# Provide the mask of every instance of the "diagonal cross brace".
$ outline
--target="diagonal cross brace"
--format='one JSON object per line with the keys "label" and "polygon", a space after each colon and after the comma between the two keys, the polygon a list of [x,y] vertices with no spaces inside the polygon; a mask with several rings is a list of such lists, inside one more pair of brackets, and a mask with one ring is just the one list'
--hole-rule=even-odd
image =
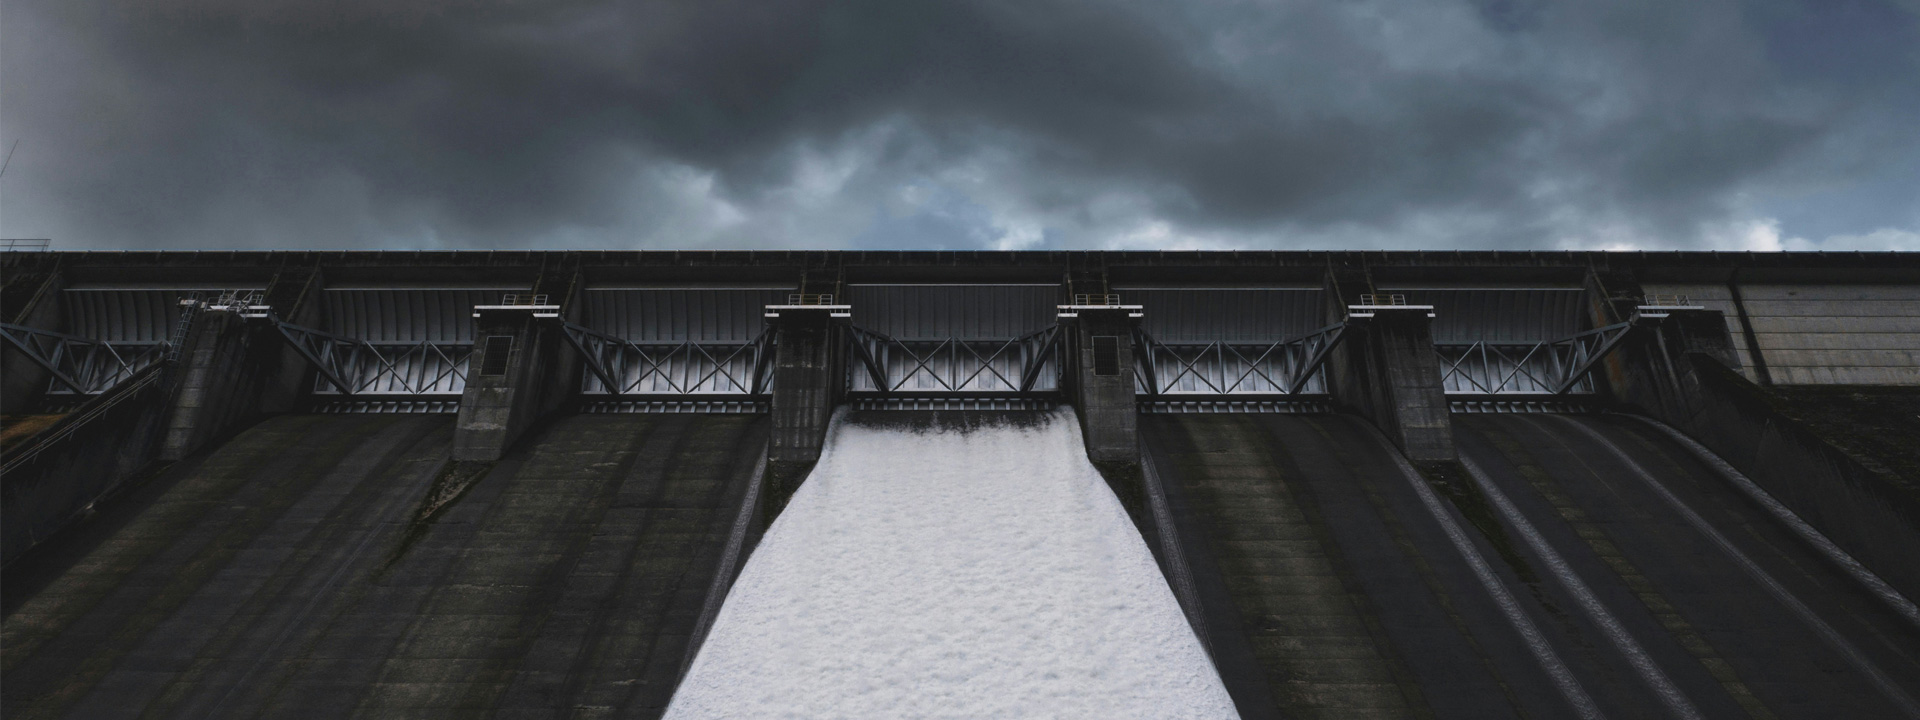
{"label": "diagonal cross brace", "polygon": [[317,372],[344,395],[352,395],[356,389],[342,377],[335,361],[335,351],[339,346],[364,347],[370,351],[372,347],[359,339],[295,325],[270,316],[277,329],[293,348],[315,367]]}
{"label": "diagonal cross brace", "polygon": [[12,324],[0,323],[0,334],[11,345],[21,352],[30,360],[48,372],[53,378],[77,393],[86,393],[80,382],[61,369],[69,342],[93,342],[85,338],[37,330]]}
{"label": "diagonal cross brace", "polygon": [[1555,389],[1555,394],[1564,394],[1572,388],[1589,372],[1627,337],[1633,329],[1632,322],[1622,322],[1574,335],[1557,342],[1562,343],[1571,343],[1576,353],[1590,342],[1597,340],[1597,346],[1580,360]]}

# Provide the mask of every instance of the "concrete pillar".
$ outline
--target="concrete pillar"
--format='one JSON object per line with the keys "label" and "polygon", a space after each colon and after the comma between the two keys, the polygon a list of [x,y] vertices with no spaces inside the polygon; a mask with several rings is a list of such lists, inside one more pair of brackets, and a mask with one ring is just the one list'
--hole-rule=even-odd
{"label": "concrete pillar", "polygon": [[1141,314],[1141,306],[1068,306],[1061,316],[1067,327],[1068,345],[1067,350],[1070,399],[1078,411],[1089,459],[1096,463],[1138,463],[1139,457],[1138,412],[1135,395],[1133,327]]}
{"label": "concrete pillar", "polygon": [[1140,450],[1134,370],[1135,358],[1133,327],[1141,314],[1141,306],[1063,306],[1059,318],[1065,326],[1065,376],[1068,399],[1076,408],[1088,456],[1144,536],[1153,542],[1158,532],[1148,505]]}
{"label": "concrete pillar", "polygon": [[[161,460],[178,461],[246,424],[263,413],[290,411],[311,381],[306,361],[289,347],[272,323],[246,318],[257,310],[249,307],[221,307],[216,303],[196,314],[180,353],[179,381],[167,421],[167,434],[161,448]],[[318,292],[321,284],[317,267],[284,269],[271,280],[256,302],[300,320],[289,320],[298,324],[310,324],[319,306]]]}
{"label": "concrete pillar", "polygon": [[772,424],[767,466],[765,520],[769,522],[776,517],[819,459],[834,408],[841,401],[846,385],[846,355],[840,324],[851,314],[849,305],[789,305],[767,307],[768,320],[777,336],[772,378],[770,411]]}
{"label": "concrete pillar", "polygon": [[160,454],[161,460],[172,461],[183,459],[242,419],[256,413],[260,369],[252,351],[258,326],[251,326],[239,313],[203,310],[197,313],[180,354],[179,385],[174,395]]}
{"label": "concrete pillar", "polygon": [[547,398],[542,398],[545,378],[565,341],[557,324],[560,307],[556,305],[485,305],[474,307],[476,348],[470,357],[465,389],[460,403],[454,439],[453,459],[463,461],[493,461],[499,459],[540,415]]}
{"label": "concrete pillar", "polygon": [[1344,315],[1350,324],[1346,337],[1327,359],[1329,391],[1340,408],[1353,411],[1371,420],[1412,460],[1419,462],[1456,460],[1449,409],[1442,382],[1442,373],[1431,335],[1430,307],[1367,303],[1371,293],[1358,292],[1367,286],[1329,275],[1328,291],[1329,312]]}

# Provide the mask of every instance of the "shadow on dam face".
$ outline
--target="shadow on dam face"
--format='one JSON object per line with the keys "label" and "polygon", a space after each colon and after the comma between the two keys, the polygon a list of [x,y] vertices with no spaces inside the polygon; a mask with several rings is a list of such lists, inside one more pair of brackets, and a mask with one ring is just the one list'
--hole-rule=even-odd
{"label": "shadow on dam face", "polygon": [[196,717],[314,717],[464,715],[586,707],[645,717],[661,713],[684,666],[690,636],[768,435],[765,418],[746,415],[584,415],[560,418],[525,442],[441,508],[420,512],[449,455],[451,415],[296,415],[268,419],[204,455],[182,462],[42,552],[8,569],[0,714],[9,718],[96,717],[128,713]]}

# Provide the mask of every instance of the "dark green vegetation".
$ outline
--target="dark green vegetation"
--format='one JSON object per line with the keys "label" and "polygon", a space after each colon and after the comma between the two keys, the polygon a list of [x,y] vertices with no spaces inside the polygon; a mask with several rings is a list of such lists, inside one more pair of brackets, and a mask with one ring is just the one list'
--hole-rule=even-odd
{"label": "dark green vegetation", "polygon": [[263,422],[208,453],[178,464],[8,569],[5,586],[3,714],[9,718],[133,716],[200,717],[465,717],[494,711],[503,716],[658,715],[690,655],[689,643],[768,432],[763,418],[723,415],[585,415],[564,418],[534,433],[491,468],[447,463],[453,420],[448,416],[281,416]]}

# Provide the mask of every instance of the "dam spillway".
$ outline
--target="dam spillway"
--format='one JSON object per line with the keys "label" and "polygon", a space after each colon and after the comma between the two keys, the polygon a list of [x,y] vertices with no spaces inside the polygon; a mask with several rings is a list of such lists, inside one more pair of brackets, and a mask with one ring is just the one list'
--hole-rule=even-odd
{"label": "dam spillway", "polygon": [[[1148,715],[1165,707],[1268,717],[1919,717],[1920,676],[1920,324],[1920,260],[1911,254],[1506,253],[52,253],[0,253],[0,713],[8,717],[660,717],[673,706],[690,715]],[[1002,615],[970,611],[992,596],[1015,598]]]}
{"label": "dam spillway", "polygon": [[1232,704],[1142,538],[1095,468],[1085,461],[1071,411],[1052,412],[856,413],[836,423],[818,467],[772,526],[740,576],[666,717],[697,718],[792,715],[806,717],[1037,717],[1064,713],[1089,717],[1235,717]]}

